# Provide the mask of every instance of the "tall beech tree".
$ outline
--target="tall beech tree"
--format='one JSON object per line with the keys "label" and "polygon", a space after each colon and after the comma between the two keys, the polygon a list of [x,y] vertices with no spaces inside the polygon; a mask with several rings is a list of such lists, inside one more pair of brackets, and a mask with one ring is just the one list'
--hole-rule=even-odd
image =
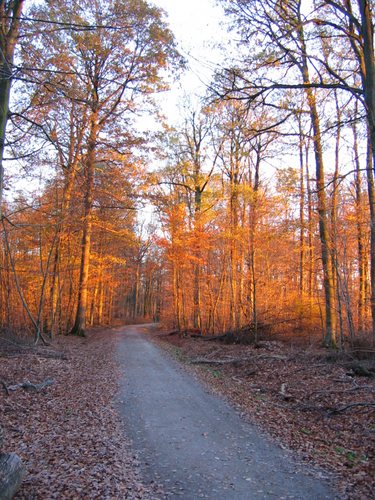
{"label": "tall beech tree", "polygon": [[[327,87],[334,86],[352,94],[357,100],[360,105],[360,117],[363,109],[366,118],[368,130],[369,154],[373,171],[375,167],[375,63],[374,40],[374,3],[370,0],[331,0],[323,1],[317,0],[313,3],[315,8],[311,20],[322,33],[324,39],[341,40],[341,44],[331,43],[330,50],[330,57],[324,61],[324,69],[330,77],[330,82],[324,83]],[[371,275],[371,296],[372,330],[375,336],[375,210],[374,181],[372,172],[368,171],[367,179],[371,221],[370,225],[371,233],[370,257]],[[340,63],[341,59],[340,48],[342,42],[346,43],[348,53],[345,58],[347,62],[345,66]],[[321,63],[320,58],[315,54],[315,60]]]}
{"label": "tall beech tree", "polygon": [[6,128],[8,119],[11,84],[14,76],[14,58],[17,41],[20,28],[20,19],[25,1],[23,0],[0,0],[0,17],[1,21],[0,32],[0,216],[2,216],[3,190],[4,184],[4,174],[3,163],[6,134]]}
{"label": "tall beech tree", "polygon": [[193,230],[195,241],[194,286],[193,290],[194,302],[194,327],[200,330],[202,328],[201,295],[201,264],[202,266],[201,246],[204,239],[204,224],[203,211],[207,209],[204,203],[203,197],[215,167],[218,156],[212,148],[210,157],[210,148],[212,144],[212,117],[209,112],[204,111],[199,114],[195,112],[191,112],[190,116],[186,119],[182,134],[182,139],[180,145],[180,158],[183,169],[184,184],[192,203],[189,203],[192,217]]}
{"label": "tall beech tree", "polygon": [[217,125],[221,135],[219,155],[221,169],[228,181],[228,223],[229,227],[228,244],[230,303],[230,314],[229,325],[230,329],[237,329],[243,326],[243,321],[252,322],[256,331],[257,317],[257,303],[256,252],[255,235],[257,230],[261,185],[261,164],[267,155],[266,151],[277,136],[276,125],[277,119],[265,110],[249,108],[240,102],[226,102],[217,107],[216,113],[220,113]]}
{"label": "tall beech tree", "polygon": [[[207,108],[199,111],[187,110],[185,119],[181,127],[170,134],[170,149],[167,154],[168,168],[160,172],[161,176],[160,183],[169,185],[180,191],[180,195],[186,204],[186,209],[189,215],[188,221],[190,234],[193,242],[192,258],[193,268],[193,324],[196,329],[202,330],[202,256],[207,237],[205,224],[210,207],[209,194],[210,183],[218,160],[221,144],[214,144],[214,125],[215,117],[214,110]],[[179,215],[179,209],[175,210],[175,216]]]}
{"label": "tall beech tree", "polygon": [[[71,332],[78,335],[84,334],[88,303],[87,302],[91,240],[93,224],[93,209],[96,169],[104,164],[108,156],[102,145],[126,153],[126,148],[113,133],[115,126],[127,130],[130,113],[138,111],[152,93],[165,88],[160,74],[176,57],[172,35],[162,20],[161,11],[142,0],[132,1],[125,0],[95,1],[52,1],[36,10],[39,21],[45,19],[46,27],[38,42],[39,46],[48,47],[46,62],[51,64],[44,69],[54,76],[52,82],[49,75],[42,84],[52,86],[55,91],[84,104],[87,111],[88,123],[82,149],[83,196],[82,249],[76,318]],[[81,88],[77,91],[71,87],[71,74],[81,82]],[[57,30],[50,28],[52,22],[64,28]],[[65,67],[62,71],[60,60]],[[59,77],[56,83],[56,73]]]}

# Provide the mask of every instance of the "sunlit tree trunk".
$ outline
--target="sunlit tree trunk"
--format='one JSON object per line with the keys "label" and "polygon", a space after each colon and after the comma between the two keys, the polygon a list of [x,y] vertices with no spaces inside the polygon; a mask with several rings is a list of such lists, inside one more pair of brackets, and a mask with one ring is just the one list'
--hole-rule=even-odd
{"label": "sunlit tree trunk", "polygon": [[176,327],[180,332],[182,326],[181,315],[180,289],[179,276],[179,271],[178,271],[176,263],[173,263],[173,289],[174,307],[175,315]]}
{"label": "sunlit tree trunk", "polygon": [[306,47],[302,25],[302,22],[298,31],[299,40],[301,47],[302,62],[300,66],[303,82],[306,86],[305,90],[312,124],[313,134],[313,144],[315,156],[316,172],[316,184],[318,203],[319,227],[322,261],[325,302],[325,330],[324,343],[328,346],[336,346],[336,322],[335,299],[335,290],[331,252],[331,237],[329,229],[328,212],[326,193],[323,153],[319,115],[318,113],[316,99],[313,89],[310,87],[311,83],[309,72]]}
{"label": "sunlit tree trunk", "polygon": [[196,261],[194,265],[194,280],[193,303],[194,310],[193,312],[194,328],[201,330],[202,326],[201,309],[201,259],[202,259],[199,239],[203,236],[203,231],[201,218],[202,200],[202,192],[200,186],[196,185],[194,194],[195,198],[195,230],[198,236],[196,243],[197,247],[195,250]]}
{"label": "sunlit tree trunk", "polygon": [[300,199],[299,216],[300,227],[299,244],[300,248],[299,249],[299,292],[301,303],[302,305],[304,301],[305,291],[305,262],[306,258],[305,256],[306,252],[305,245],[305,226],[304,203],[305,194],[304,177],[304,169],[303,158],[300,167],[300,191],[299,195]]}
{"label": "sunlit tree trunk", "polygon": [[98,325],[102,325],[103,323],[104,302],[105,296],[105,288],[103,280],[103,268],[100,269],[99,284],[99,291],[98,308],[98,312],[97,319]]}
{"label": "sunlit tree trunk", "polygon": [[11,323],[12,319],[11,312],[11,306],[12,302],[11,297],[12,293],[11,280],[11,273],[10,269],[11,267],[9,255],[4,241],[4,245],[0,250],[1,254],[0,267],[1,265],[0,274],[0,301],[1,299],[0,312],[1,316],[0,327],[1,328],[11,329]]}
{"label": "sunlit tree trunk", "polygon": [[370,218],[370,270],[371,292],[371,305],[372,327],[373,334],[375,337],[375,266],[375,197],[374,174],[372,158],[372,148],[370,140],[368,140],[367,169],[367,186],[369,202]]}
{"label": "sunlit tree trunk", "polygon": [[251,199],[249,206],[249,266],[250,276],[249,285],[250,311],[255,337],[255,342],[257,339],[258,319],[257,302],[257,275],[256,248],[255,239],[258,215],[259,192],[260,182],[259,173],[261,157],[261,144],[255,152],[256,157],[254,165],[254,178],[252,186]]}
{"label": "sunlit tree trunk", "polygon": [[323,157],[319,121],[314,94],[313,93],[310,89],[307,91],[309,95],[309,103],[314,131],[314,145],[316,165],[316,184],[318,197],[319,230],[321,245],[323,272],[326,311],[325,326],[325,336],[324,340],[326,345],[333,346],[336,344],[336,325],[335,302],[335,291],[331,256],[330,251],[331,245],[327,215],[327,204],[325,190],[325,183]]}
{"label": "sunlit tree trunk", "polygon": [[94,325],[95,323],[95,316],[97,301],[98,294],[99,284],[98,280],[96,280],[93,293],[92,293],[90,310],[89,321],[89,325],[90,327]]}
{"label": "sunlit tree trunk", "polygon": [[333,276],[333,285],[336,292],[337,307],[334,308],[337,310],[340,345],[343,346],[343,337],[344,333],[343,328],[343,314],[342,293],[340,275],[338,249],[338,240],[337,236],[338,226],[338,200],[340,155],[341,126],[341,112],[338,101],[337,92],[334,92],[337,124],[335,147],[335,164],[333,176],[331,202],[331,242],[330,259],[332,260]]}
{"label": "sunlit tree trunk", "polygon": [[74,113],[75,105],[74,101],[71,101],[71,109],[69,117],[69,143],[68,156],[66,164],[64,156],[59,144],[57,143],[59,155],[59,162],[64,174],[64,184],[58,226],[58,231],[53,260],[52,281],[50,294],[51,298],[50,313],[50,331],[52,337],[57,333],[60,322],[58,315],[58,304],[61,299],[59,290],[60,282],[59,270],[61,254],[61,244],[63,235],[70,209],[72,194],[81,156],[81,150],[85,127],[84,123],[77,124],[77,118]]}
{"label": "sunlit tree trunk", "polygon": [[229,244],[230,248],[230,310],[229,326],[231,329],[239,328],[238,305],[238,298],[239,276],[237,272],[239,263],[238,242],[238,170],[236,157],[230,159],[232,165],[230,173],[230,198],[229,202],[230,232]]}
{"label": "sunlit tree trunk", "polygon": [[92,224],[93,192],[94,186],[95,164],[96,159],[95,155],[97,143],[98,129],[98,123],[97,108],[94,107],[90,120],[90,135],[88,141],[87,157],[85,164],[85,183],[83,227],[81,260],[78,290],[78,299],[75,322],[70,334],[81,336],[85,335],[89,273],[91,246]]}
{"label": "sunlit tree trunk", "polygon": [[59,271],[60,255],[62,235],[64,223],[69,210],[77,165],[77,162],[70,166],[66,177],[61,208],[61,214],[60,216],[61,220],[58,224],[58,232],[53,260],[52,276],[51,293],[50,291],[51,299],[51,308],[50,333],[52,337],[57,333],[59,321],[58,314],[59,288]]}
{"label": "sunlit tree trunk", "polygon": [[364,332],[366,308],[366,275],[367,261],[365,249],[365,238],[363,215],[364,208],[362,188],[362,178],[361,167],[359,159],[357,126],[355,122],[352,129],[353,131],[353,144],[355,168],[355,207],[356,215],[357,237],[358,261],[358,329],[359,333]]}
{"label": "sunlit tree trunk", "polygon": [[305,272],[306,256],[305,233],[305,186],[304,179],[305,175],[304,154],[304,139],[300,112],[298,115],[299,139],[299,161],[300,165],[299,180],[299,222],[300,226],[299,231],[300,231],[299,238],[299,294],[302,306],[303,306],[305,293]]}
{"label": "sunlit tree trunk", "polygon": [[315,274],[315,270],[314,233],[314,219],[313,194],[311,184],[309,164],[309,154],[308,156],[309,148],[307,144],[306,149],[306,180],[307,202],[307,214],[308,218],[307,227],[307,235],[308,257],[308,279],[307,283],[309,300],[310,316],[311,317],[313,309],[314,296],[314,292],[315,288],[314,283],[316,272]]}

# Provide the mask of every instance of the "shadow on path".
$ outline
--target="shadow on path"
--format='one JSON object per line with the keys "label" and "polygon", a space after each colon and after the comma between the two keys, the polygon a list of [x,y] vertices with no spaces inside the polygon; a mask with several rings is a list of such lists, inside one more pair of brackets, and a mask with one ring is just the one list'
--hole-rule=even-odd
{"label": "shadow on path", "polygon": [[123,370],[119,400],[119,408],[140,459],[146,481],[154,481],[164,486],[165,498],[228,500],[277,499],[331,499],[336,498],[325,481],[309,475],[294,463],[289,454],[260,434],[256,427],[242,421],[234,409],[218,397],[208,393],[201,384],[197,381],[164,352],[151,343],[144,334],[153,326],[138,325],[119,328],[115,330],[119,337],[118,354]]}

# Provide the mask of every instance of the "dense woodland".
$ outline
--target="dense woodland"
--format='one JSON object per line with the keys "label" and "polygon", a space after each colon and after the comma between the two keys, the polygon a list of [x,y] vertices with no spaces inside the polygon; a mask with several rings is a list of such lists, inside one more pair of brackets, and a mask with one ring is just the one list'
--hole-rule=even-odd
{"label": "dense woodland", "polygon": [[[223,65],[218,67],[199,105],[186,103],[178,124],[165,123],[154,101],[187,68],[162,11],[144,0],[51,0],[43,2],[0,0],[1,31],[0,36],[0,157],[1,165],[0,328],[5,335],[19,335],[43,341],[57,334],[83,335],[86,327],[140,320],[159,320],[181,331],[192,329],[208,335],[241,330],[256,335],[269,330],[297,338],[308,335],[322,339],[327,346],[340,346],[373,336],[375,321],[375,75],[372,0],[235,0],[218,2],[225,10],[233,41]],[[160,129],[142,133],[136,123],[140,116],[152,116]],[[153,207],[152,219],[141,215]],[[21,178],[29,184],[26,192],[22,187]]]}

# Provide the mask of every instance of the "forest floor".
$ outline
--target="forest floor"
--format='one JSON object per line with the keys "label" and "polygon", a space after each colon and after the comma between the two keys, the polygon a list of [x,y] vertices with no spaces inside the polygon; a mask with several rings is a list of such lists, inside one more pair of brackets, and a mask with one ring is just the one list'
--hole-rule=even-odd
{"label": "forest floor", "polygon": [[[256,345],[226,345],[219,341],[208,341],[203,338],[182,337],[176,333],[159,330],[153,338],[218,394],[225,396],[238,410],[244,418],[256,424],[274,438],[282,447],[296,451],[302,460],[312,465],[322,467],[334,475],[342,499],[372,499],[375,489],[375,392],[374,361],[367,360],[359,362],[338,353],[331,353],[315,344],[303,346],[275,340],[263,340]],[[363,367],[368,376],[358,376]]]}
{"label": "forest floor", "polygon": [[[119,498],[146,499],[160,497],[156,486],[145,486],[139,465],[114,404],[121,368],[115,355],[118,338],[104,329],[90,332],[87,338],[58,337],[47,347],[20,347],[8,340],[0,339],[0,419],[5,438],[1,451],[16,452],[24,461],[27,472],[17,499]],[[358,377],[357,362],[311,345],[304,348],[273,340],[263,340],[257,345],[230,345],[175,335],[159,330],[152,336],[155,341],[186,366],[189,372],[197,376],[216,392],[226,397],[239,411],[243,417],[255,423],[276,439],[281,446],[296,451],[307,463],[322,467],[335,475],[343,499],[370,499],[375,491],[374,448],[375,377]],[[53,380],[43,388],[33,387],[27,389],[11,387],[27,381],[38,384]],[[371,368],[371,361],[361,362],[364,367]]]}
{"label": "forest floor", "polygon": [[[130,444],[126,439],[121,419],[114,407],[114,399],[118,389],[119,367],[114,355],[116,339],[106,330],[94,330],[85,338],[59,336],[47,347],[18,346],[8,340],[0,339],[0,393],[0,421],[4,435],[3,452],[16,452],[22,459],[26,467],[26,475],[16,499],[92,499],[155,498],[155,492],[142,484],[138,463]],[[11,387],[29,380],[32,384],[39,384],[52,379],[52,384],[38,390]]]}

